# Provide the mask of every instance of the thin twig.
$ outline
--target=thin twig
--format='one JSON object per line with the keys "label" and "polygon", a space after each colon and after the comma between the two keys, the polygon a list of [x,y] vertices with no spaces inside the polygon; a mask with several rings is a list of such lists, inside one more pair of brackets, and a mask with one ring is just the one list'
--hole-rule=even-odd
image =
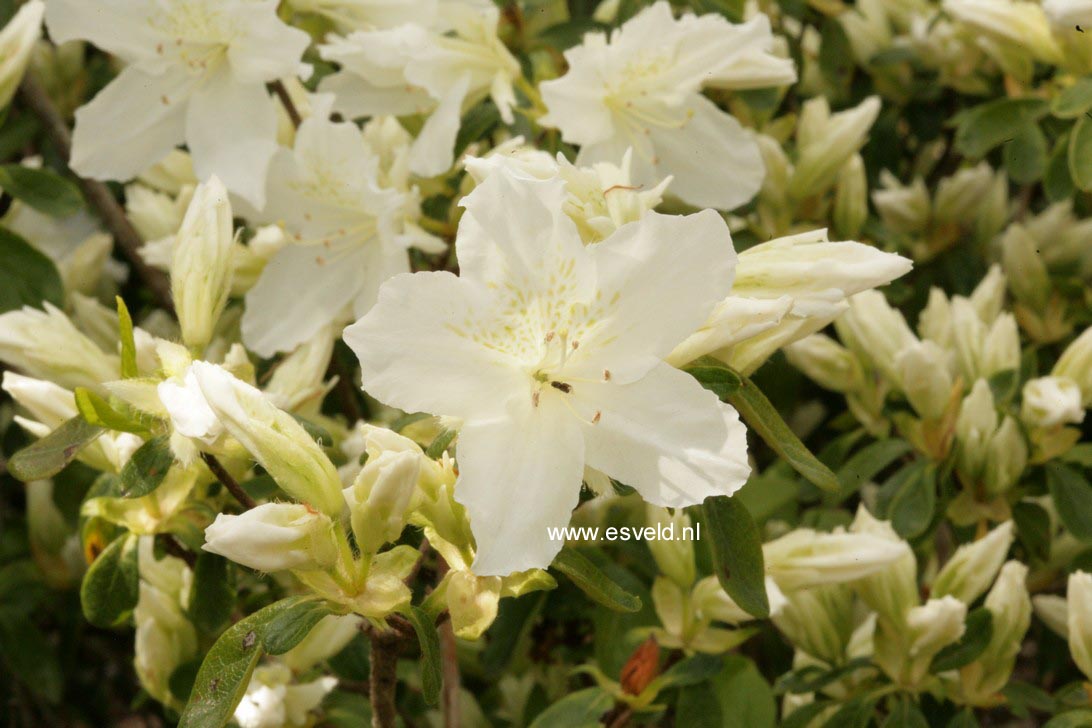
{"label": "thin twig", "polygon": [[252,498],[226,470],[216,457],[208,453],[202,453],[201,457],[212,473],[219,481],[232,495],[237,501],[247,509],[252,509],[258,505],[256,501]]}
{"label": "thin twig", "polygon": [[396,633],[380,630],[373,630],[370,634],[371,651],[370,658],[369,695],[372,711],[372,728],[395,728],[397,715],[395,699],[397,683],[397,656],[401,639]]}
{"label": "thin twig", "polygon": [[278,97],[294,127],[298,129],[302,122],[302,117],[291,98],[290,94],[282,81],[277,80],[270,83],[269,86]]}
{"label": "thin twig", "polygon": [[160,539],[163,544],[165,549],[168,554],[184,561],[191,569],[195,568],[196,562],[196,555],[191,551],[182,545],[173,534],[167,533],[159,534]]}
{"label": "thin twig", "polygon": [[[148,265],[138,251],[144,243],[107,186],[101,182],[76,176],[77,181],[88,203],[96,211],[133,268],[152,292],[158,304],[169,311],[174,311],[169,280],[164,273]],[[41,85],[29,72],[20,86],[20,96],[33,114],[39,118],[58,153],[67,163],[71,153],[71,134],[66,123]]]}
{"label": "thin twig", "polygon": [[461,684],[455,636],[450,620],[446,620],[439,627],[440,646],[442,665],[443,682],[442,687],[442,703],[444,723],[445,728],[460,728],[460,715],[459,696]]}

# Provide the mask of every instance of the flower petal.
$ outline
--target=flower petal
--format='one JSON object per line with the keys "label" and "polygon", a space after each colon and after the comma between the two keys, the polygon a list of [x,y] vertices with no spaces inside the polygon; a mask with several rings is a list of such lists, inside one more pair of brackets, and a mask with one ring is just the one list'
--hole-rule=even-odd
{"label": "flower petal", "polygon": [[209,77],[193,96],[186,117],[186,137],[193,159],[195,171],[200,180],[216,174],[228,189],[259,209],[264,206],[266,174],[273,155],[277,151],[276,136],[277,120],[275,107],[262,83],[239,84],[235,81],[226,67]]}
{"label": "flower petal", "polygon": [[592,383],[574,386],[574,395],[581,409],[595,424],[584,425],[587,464],[636,489],[646,501],[660,506],[681,507],[697,504],[709,496],[732,494],[745,483],[750,471],[747,459],[746,430],[734,409],[720,402],[688,375],[666,365],[660,365],[636,382],[624,385]]}
{"label": "flower petal", "polygon": [[166,34],[159,31],[155,25],[149,21],[150,17],[159,13],[156,3],[150,3],[145,0],[109,0],[102,2],[88,2],[84,0],[50,0],[46,4],[46,21],[50,37],[58,45],[71,40],[86,40],[127,62],[155,59],[157,44],[166,40]]}
{"label": "flower petal", "polygon": [[733,280],[736,257],[728,227],[716,212],[707,210],[688,216],[669,216],[651,212],[637,222],[626,224],[606,240],[589,248],[599,279],[599,293],[606,304],[596,326],[603,333],[599,340],[582,342],[581,348],[570,358],[574,372],[598,380],[608,368],[615,382],[625,383],[643,375],[668,356],[671,350],[704,325],[715,306],[727,296]]}
{"label": "flower petal", "polygon": [[134,67],[125,69],[89,103],[77,110],[71,157],[71,167],[82,176],[105,180],[128,180],[139,174],[168,154],[175,146],[183,141],[186,103],[196,81],[182,69],[172,69],[162,75],[150,75]]}
{"label": "flower petal", "polygon": [[367,257],[365,248],[353,248],[331,255],[321,246],[290,245],[276,253],[263,270],[257,284],[246,294],[246,307],[242,322],[242,336],[247,347],[265,358],[282,351],[289,351],[313,337],[325,326],[336,320],[357,295],[367,268]]}
{"label": "flower petal", "polygon": [[510,417],[464,425],[459,434],[459,478],[455,487],[455,499],[466,507],[477,546],[476,557],[471,570],[479,576],[502,576],[532,568],[546,568],[564,545],[564,539],[552,539],[548,528],[565,528],[579,499],[583,469],[584,447],[578,422],[557,398],[543,398],[540,406],[534,407],[525,401],[510,409]]}
{"label": "flower petal", "polygon": [[682,128],[650,127],[650,137],[655,150],[652,160],[644,160],[634,155],[634,177],[643,184],[654,185],[671,174],[674,178],[668,191],[687,203],[695,206],[731,210],[751,200],[759,190],[765,175],[765,168],[756,142],[735,118],[719,109],[705,97],[694,94],[687,103],[692,116]]}
{"label": "flower petal", "polygon": [[409,412],[424,411],[468,419],[475,416],[494,417],[503,412],[509,399],[518,394],[530,400],[528,378],[512,365],[510,357],[489,346],[476,332],[495,318],[488,310],[489,298],[485,289],[443,271],[398,275],[383,284],[376,304],[363,318],[345,330],[344,339],[360,359],[365,390],[383,402]]}

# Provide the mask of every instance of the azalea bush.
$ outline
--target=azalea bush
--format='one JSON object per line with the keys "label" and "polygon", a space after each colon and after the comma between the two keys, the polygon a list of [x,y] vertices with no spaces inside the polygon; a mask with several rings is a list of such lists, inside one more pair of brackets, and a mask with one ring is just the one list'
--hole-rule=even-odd
{"label": "azalea bush", "polygon": [[0,369],[0,714],[10,726],[180,725],[186,728],[698,726],[891,727],[1092,726],[1092,442],[1085,417],[1092,400],[1092,9],[1088,0],[414,0],[0,0]]}

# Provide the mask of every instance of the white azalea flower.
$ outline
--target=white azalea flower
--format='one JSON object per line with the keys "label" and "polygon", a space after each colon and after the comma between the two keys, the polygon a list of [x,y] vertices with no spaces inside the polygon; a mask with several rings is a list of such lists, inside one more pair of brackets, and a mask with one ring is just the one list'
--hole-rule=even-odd
{"label": "white azalea flower", "polygon": [[490,4],[447,1],[438,4],[439,17],[386,29],[355,32],[346,37],[333,36],[320,49],[323,59],[341,64],[342,70],[322,80],[319,90],[336,94],[335,110],[351,117],[422,114],[429,116],[413,144],[410,160],[412,171],[425,177],[447,172],[454,160],[454,146],[463,112],[487,97],[492,97],[505,123],[512,123],[515,100],[513,81],[521,74],[519,64],[496,34],[500,11]]}
{"label": "white azalea flower", "polygon": [[242,326],[243,337],[249,348],[264,357],[290,350],[311,339],[351,308],[343,321],[363,315],[375,301],[380,284],[390,276],[410,271],[407,244],[430,245],[430,252],[443,251],[443,245],[422,235],[405,235],[405,193],[379,186],[379,157],[353,123],[335,123],[314,115],[301,124],[293,150],[282,149],[272,162],[268,188],[269,212],[288,232],[290,244],[278,251],[264,268],[257,284],[248,292]]}
{"label": "white azalea flower", "polygon": [[563,544],[550,539],[546,528],[566,525],[577,502],[585,464],[635,487],[649,503],[677,508],[738,490],[747,477],[745,430],[734,410],[662,360],[677,343],[702,323],[731,285],[735,257],[726,224],[712,210],[681,218],[650,214],[587,248],[563,208],[565,189],[561,180],[533,181],[499,169],[466,198],[457,243],[462,277],[440,272],[398,276],[384,285],[375,308],[344,335],[360,359],[369,393],[407,411],[428,411],[462,418],[456,499],[467,508],[477,545],[474,573],[493,576],[548,565]]}
{"label": "white azalea flower", "polygon": [[45,8],[43,0],[31,0],[20,8],[0,32],[0,107],[7,106],[14,95],[24,75],[36,42],[40,39],[42,19]]}
{"label": "white azalea flower", "polygon": [[556,158],[545,152],[524,145],[522,137],[518,137],[495,149],[485,157],[467,159],[465,164],[469,174],[480,184],[497,167],[503,166],[531,178],[544,180],[558,177],[565,182],[568,194],[564,210],[575,223],[585,243],[599,242],[624,224],[637,220],[660,203],[672,178],[667,178],[650,187],[634,184],[632,176],[632,149],[627,150],[618,164],[611,162],[599,162],[586,167],[575,166],[559,153]]}
{"label": "white azalea flower", "polygon": [[576,164],[583,165],[604,161],[619,163],[627,147],[635,148],[633,176],[638,184],[652,185],[673,174],[672,192],[690,205],[732,209],[750,200],[759,191],[765,171],[756,141],[739,123],[699,93],[703,87],[738,89],[783,85],[796,80],[792,62],[771,55],[773,40],[768,19],[763,15],[737,26],[716,15],[673,17],[669,3],[659,2],[636,15],[608,37],[602,33],[589,33],[581,45],[564,52],[570,69],[564,77],[541,84],[541,93],[549,111],[539,122],[560,129],[565,140],[582,146]]}
{"label": "white azalea flower", "polygon": [[292,0],[291,7],[298,12],[308,12],[323,16],[334,23],[339,32],[348,33],[352,31],[394,27],[409,23],[420,22],[422,18],[429,18],[436,15],[440,0]]}
{"label": "white azalea flower", "polygon": [[1029,425],[1048,428],[1064,424],[1076,424],[1083,421],[1085,414],[1081,398],[1081,390],[1077,383],[1065,377],[1048,376],[1030,380],[1023,386],[1022,397],[1021,418]]}
{"label": "white azalea flower", "polygon": [[275,0],[49,0],[45,17],[53,41],[88,40],[129,64],[97,97],[77,111],[71,162],[77,173],[97,179],[131,179],[164,157],[183,141],[190,149],[198,178],[218,174],[230,190],[260,209],[264,202],[264,176],[276,148],[277,109],[264,84],[300,71],[300,57],[310,42],[305,32],[287,26],[277,18]]}

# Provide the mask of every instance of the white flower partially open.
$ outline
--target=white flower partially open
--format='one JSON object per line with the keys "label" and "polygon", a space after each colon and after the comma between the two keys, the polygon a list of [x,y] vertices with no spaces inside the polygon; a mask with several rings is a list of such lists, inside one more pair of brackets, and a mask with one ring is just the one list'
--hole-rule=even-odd
{"label": "white flower partially open", "polygon": [[320,49],[323,59],[341,64],[341,71],[324,78],[319,90],[336,94],[335,110],[350,117],[422,114],[428,116],[412,147],[410,161],[413,172],[427,177],[447,172],[454,160],[454,147],[463,112],[487,97],[491,97],[505,123],[512,123],[515,95],[512,81],[520,75],[520,65],[497,36],[499,10],[490,4],[445,0],[430,19],[427,9],[422,7],[419,21],[390,28],[355,32],[346,37],[331,36]]}
{"label": "white flower partially open", "polygon": [[549,111],[540,122],[560,129],[565,140],[582,146],[576,163],[583,166],[602,161],[619,163],[627,147],[635,148],[633,173],[636,183],[652,186],[667,176],[675,176],[670,191],[689,204],[730,210],[750,200],[760,189],[765,169],[755,140],[737,121],[699,93],[703,87],[738,89],[768,87],[791,83],[796,78],[792,62],[770,54],[773,42],[768,18],[761,14],[745,24],[735,25],[716,15],[673,17],[669,3],[659,2],[635,16],[609,37],[599,32],[586,35],[583,44],[564,52],[570,68],[564,77],[541,84],[541,92]]}
{"label": "white flower partially open", "polygon": [[344,336],[360,359],[367,391],[386,403],[410,411],[426,411],[460,417],[457,500],[467,508],[478,549],[473,570],[480,575],[500,575],[550,564],[563,542],[549,538],[548,527],[566,525],[577,502],[585,464],[633,486],[650,503],[672,507],[692,505],[709,496],[732,494],[747,478],[745,430],[734,410],[663,360],[678,343],[702,323],[731,286],[735,257],[726,223],[712,210],[681,218],[652,213],[621,228],[601,243],[586,247],[563,208],[566,194],[562,180],[536,181],[499,168],[467,198],[456,242],[462,276],[439,272],[397,276],[382,287],[377,305]]}
{"label": "white flower partially open", "polygon": [[163,158],[176,146],[185,142],[191,151],[197,176],[203,180],[217,173],[229,189],[260,209],[264,203],[265,173],[276,148],[277,109],[264,84],[300,71],[300,59],[310,40],[306,33],[283,24],[276,15],[277,0],[49,0],[45,17],[53,41],[88,40],[129,64],[97,97],[77,111],[71,161],[73,169],[85,176],[105,180],[129,180]]}

